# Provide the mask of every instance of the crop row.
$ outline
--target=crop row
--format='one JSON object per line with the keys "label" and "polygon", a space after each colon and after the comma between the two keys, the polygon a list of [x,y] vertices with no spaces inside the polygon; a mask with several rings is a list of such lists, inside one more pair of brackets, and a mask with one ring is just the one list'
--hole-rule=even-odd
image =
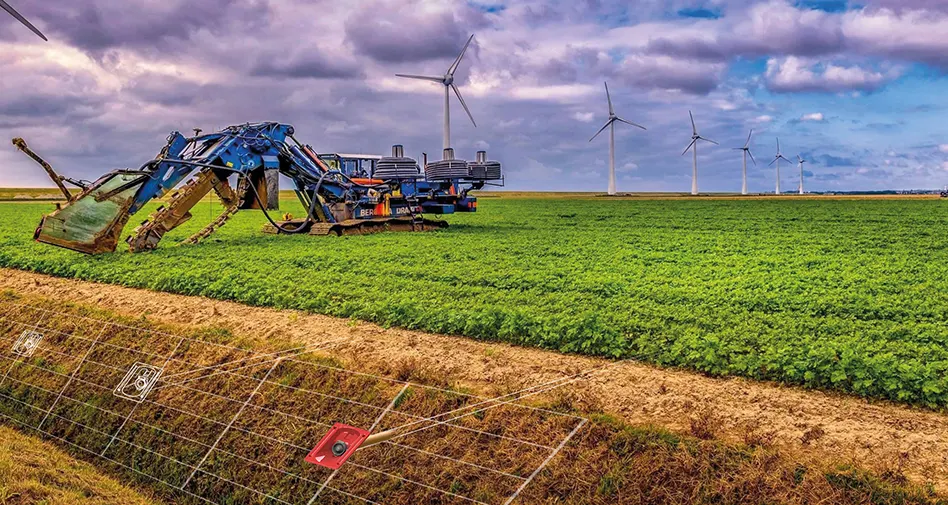
{"label": "crop row", "polygon": [[[452,216],[450,229],[422,234],[396,233],[349,237],[269,236],[258,232],[264,218],[252,212],[240,213],[212,239],[195,247],[173,245],[204,224],[200,217],[169,234],[158,251],[135,255],[126,252],[89,257],[31,242],[32,225],[49,206],[41,204],[0,204],[0,265],[89,280],[361,319],[383,324],[579,353],[632,358],[719,375],[736,375],[835,390],[940,408],[948,406],[948,241],[944,232],[948,209],[934,200],[752,200],[740,201],[483,198],[477,214]],[[195,216],[207,215],[211,210],[198,208]]]}

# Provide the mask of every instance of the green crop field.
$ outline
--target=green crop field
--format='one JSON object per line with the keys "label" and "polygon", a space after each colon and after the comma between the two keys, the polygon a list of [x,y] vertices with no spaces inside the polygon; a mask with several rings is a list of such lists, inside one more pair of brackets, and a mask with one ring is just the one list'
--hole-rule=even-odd
{"label": "green crop field", "polygon": [[[190,223],[168,235],[156,252],[134,255],[127,252],[91,257],[31,242],[33,229],[49,203],[0,203],[0,265],[89,280],[357,318],[386,324],[579,353],[632,358],[720,375],[735,375],[787,382],[942,408],[948,407],[948,209],[938,200],[757,199],[753,200],[627,200],[501,197],[481,199],[478,214],[450,216],[451,229],[423,234],[395,233],[349,237],[270,236],[261,234],[262,215],[244,211],[209,240],[197,246],[175,245],[210,220],[212,208],[203,203]],[[298,216],[300,207],[286,203]]]}

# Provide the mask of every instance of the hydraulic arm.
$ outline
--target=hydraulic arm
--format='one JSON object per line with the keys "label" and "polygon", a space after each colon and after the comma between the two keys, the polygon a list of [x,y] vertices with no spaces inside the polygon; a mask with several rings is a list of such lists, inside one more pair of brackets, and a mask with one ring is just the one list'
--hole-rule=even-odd
{"label": "hydraulic arm", "polygon": [[[422,230],[446,226],[445,222],[425,219],[423,213],[441,214],[476,210],[476,200],[466,194],[483,186],[487,180],[500,178],[499,164],[479,157],[467,171],[432,170],[435,176],[423,177],[415,161],[402,156],[398,145],[392,158],[382,158],[375,178],[355,178],[323,162],[311,147],[297,142],[291,125],[270,122],[232,126],[215,133],[188,137],[173,131],[159,154],[136,170],[115,170],[90,183],[61,177],[21,139],[14,139],[14,144],[43,167],[68,200],[42,220],[34,236],[39,241],[90,254],[114,251],[128,220],[152,200],[171,195],[126,238],[132,252],[154,249],[165,234],[191,219],[190,210],[209,193],[214,191],[225,209],[221,215],[184,242],[195,243],[211,234],[240,209],[266,209],[274,187],[266,181],[278,173],[290,179],[306,214],[303,218],[278,222],[270,218],[265,231],[278,233],[343,234],[389,229]],[[76,186],[80,191],[74,196],[65,184]],[[496,170],[484,169],[485,164],[496,164]]]}

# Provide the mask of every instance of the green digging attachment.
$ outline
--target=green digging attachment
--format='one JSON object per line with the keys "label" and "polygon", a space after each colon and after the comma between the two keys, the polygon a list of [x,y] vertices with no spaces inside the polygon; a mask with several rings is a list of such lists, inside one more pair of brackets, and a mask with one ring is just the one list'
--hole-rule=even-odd
{"label": "green digging attachment", "polygon": [[43,218],[33,237],[38,241],[85,253],[94,254],[115,251],[122,231],[130,216],[129,210],[140,187],[148,179],[139,173],[111,173],[98,180],[87,189],[65,204],[57,204],[57,210]]}
{"label": "green digging attachment", "polygon": [[[141,172],[115,171],[102,177],[92,184],[67,178],[57,174],[47,162],[29,148],[22,138],[13,138],[13,145],[43,167],[47,174],[57,186],[66,200],[66,204],[57,204],[55,211],[44,217],[34,235],[35,240],[80,252],[94,254],[114,251],[123,228],[130,216],[129,210],[139,189],[149,177]],[[83,190],[77,196],[71,194],[64,183],[71,184]]]}

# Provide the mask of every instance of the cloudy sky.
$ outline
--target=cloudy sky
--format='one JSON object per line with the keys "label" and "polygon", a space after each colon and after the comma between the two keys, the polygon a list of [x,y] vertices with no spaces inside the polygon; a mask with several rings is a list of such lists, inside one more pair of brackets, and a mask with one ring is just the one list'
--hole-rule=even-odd
{"label": "cloudy sky", "polygon": [[[689,108],[695,113],[700,133],[723,144],[700,146],[701,191],[734,191],[740,188],[740,147],[752,127],[756,131],[752,146],[760,166],[749,168],[750,191],[773,191],[775,174],[769,164],[779,135],[785,155],[806,157],[808,190],[927,188],[948,185],[948,79],[948,2],[939,0],[789,1],[689,0],[412,1],[234,0],[72,0],[68,2],[8,0],[51,38],[45,43],[3,12],[0,18],[0,138],[21,136],[65,174],[90,179],[112,168],[136,167],[155,155],[171,130],[214,129],[241,122],[271,120],[295,124],[298,137],[322,151],[382,153],[402,142],[410,156],[441,152],[442,96],[438,84],[394,78],[395,73],[443,74],[470,33],[477,34],[456,78],[479,126],[473,127],[455,100],[452,104],[454,145],[460,157],[471,158],[479,147],[504,163],[510,189],[605,191],[607,181],[608,137],[588,141],[608,117],[602,81],[608,80],[618,114],[649,129],[616,128],[619,191],[689,191],[692,160],[680,154],[690,140]],[[0,186],[50,186],[41,169],[4,141],[0,148]],[[796,188],[796,169],[784,165],[782,187]]]}

